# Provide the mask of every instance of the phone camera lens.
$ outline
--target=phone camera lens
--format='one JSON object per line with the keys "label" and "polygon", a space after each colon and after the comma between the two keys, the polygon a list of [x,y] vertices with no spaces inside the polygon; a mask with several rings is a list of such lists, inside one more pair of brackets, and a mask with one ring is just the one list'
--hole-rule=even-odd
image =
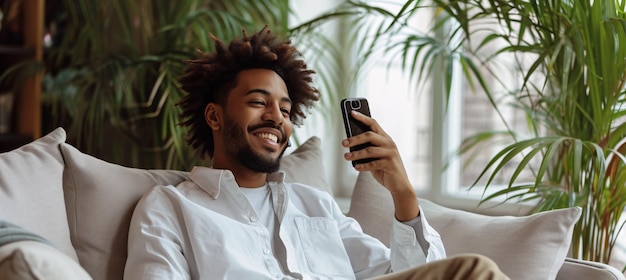
{"label": "phone camera lens", "polygon": [[358,100],[354,100],[352,101],[351,102],[351,107],[354,109],[358,109],[362,106],[360,106],[360,102]]}

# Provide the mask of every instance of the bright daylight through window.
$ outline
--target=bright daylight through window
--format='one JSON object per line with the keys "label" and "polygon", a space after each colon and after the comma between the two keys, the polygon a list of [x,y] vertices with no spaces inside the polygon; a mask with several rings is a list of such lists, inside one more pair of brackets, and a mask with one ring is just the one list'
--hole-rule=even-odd
{"label": "bright daylight through window", "polygon": [[[407,73],[402,71],[400,61],[390,61],[381,56],[381,61],[366,73],[364,86],[357,91],[371,100],[372,112],[394,138],[403,153],[403,159],[410,174],[412,182],[418,191],[423,192],[428,196],[458,197],[474,201],[480,198],[486,178],[482,178],[473,189],[469,189],[497,151],[501,150],[504,146],[496,144],[481,147],[458,158],[456,154],[460,148],[462,140],[485,131],[504,130],[506,125],[523,134],[526,129],[523,112],[512,107],[496,112],[487,96],[478,88],[472,87],[458,73],[453,83],[453,89],[446,105],[445,90],[440,84],[442,78],[432,73],[443,73],[445,69],[434,69],[429,75],[429,79],[418,85],[412,84]],[[489,191],[494,191],[507,182],[508,177],[517,166],[509,166],[495,178]],[[500,81],[492,80],[489,87],[499,89],[497,102],[504,105],[508,101],[506,93],[508,89],[501,86]],[[501,69],[485,69],[485,74],[488,78],[488,70],[500,73],[512,73],[505,58],[499,65]],[[433,15],[424,10],[425,15],[417,17],[424,21],[415,25],[423,29],[431,25],[428,21]],[[520,85],[515,83],[515,76],[503,78],[513,87]],[[529,173],[521,175],[531,178]]]}
{"label": "bright daylight through window", "polygon": [[[483,193],[484,178],[470,191],[470,187],[497,151],[503,148],[502,144],[493,143],[459,157],[453,157],[459,149],[463,139],[484,131],[492,131],[513,128],[523,136],[526,130],[523,112],[512,107],[495,111],[490,101],[477,86],[465,81],[457,64],[450,99],[446,100],[446,96],[443,76],[446,69],[441,65],[428,68],[415,67],[416,71],[412,73],[404,68],[398,49],[385,52],[379,49],[375,59],[371,59],[361,70],[360,81],[351,95],[368,98],[372,114],[394,139],[399,147],[412,183],[421,195],[436,200],[445,200],[452,204],[454,200],[464,201],[467,206],[475,206]],[[501,104],[507,104],[507,92],[520,84],[514,81],[518,78],[512,74],[506,77],[502,74],[514,73],[512,57],[504,58],[499,63],[481,70],[488,79],[491,73],[498,73],[500,78],[488,80],[489,86],[497,97],[495,101]],[[443,42],[446,34],[436,34],[432,32],[436,14],[436,9],[419,9],[419,15],[414,15],[403,32],[439,36]],[[333,1],[325,1],[312,3],[298,2],[295,8],[301,15],[301,20],[311,17],[301,13],[322,13],[337,4]],[[512,166],[497,175],[488,191],[494,191],[501,185],[507,183],[506,177],[517,167]],[[398,12],[405,1],[370,1],[372,5],[376,4],[392,12]],[[316,125],[317,129],[329,131],[324,127]],[[532,178],[531,174],[522,174],[522,177]],[[417,79],[417,75],[423,75],[422,81]],[[343,73],[347,78],[353,73]]]}

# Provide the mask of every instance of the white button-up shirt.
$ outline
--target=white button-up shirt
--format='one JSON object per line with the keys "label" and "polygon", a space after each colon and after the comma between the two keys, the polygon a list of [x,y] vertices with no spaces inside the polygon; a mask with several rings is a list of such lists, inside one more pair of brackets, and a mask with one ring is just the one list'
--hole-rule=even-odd
{"label": "white button-up shirt", "polygon": [[[268,179],[274,211],[277,219],[280,240],[283,244],[286,268],[282,269],[272,250],[272,238],[266,226],[261,223],[253,208],[238,186],[231,171],[197,167],[190,174],[190,180],[175,186],[157,186],[145,195],[137,205],[132,218],[128,239],[128,257],[125,270],[125,279],[278,279],[285,278],[320,279],[362,279],[408,268],[445,257],[445,252],[439,234],[430,226],[422,213],[418,230],[394,219],[390,249],[378,240],[364,233],[357,222],[343,214],[330,194],[314,187],[283,182],[284,173],[280,172],[268,175]],[[427,248],[422,248],[418,239],[425,240]]]}

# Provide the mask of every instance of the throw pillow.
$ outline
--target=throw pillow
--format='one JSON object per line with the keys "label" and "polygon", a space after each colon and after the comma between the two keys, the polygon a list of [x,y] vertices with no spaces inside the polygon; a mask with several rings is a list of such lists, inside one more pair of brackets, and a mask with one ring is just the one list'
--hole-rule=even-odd
{"label": "throw pillow", "polygon": [[0,218],[17,225],[48,240],[68,256],[76,260],[77,258],[69,237],[69,228],[67,222],[62,184],[62,177],[64,166],[63,160],[59,149],[59,144],[65,142],[66,136],[64,129],[59,128],[41,138],[14,150],[0,154]]}
{"label": "throw pillow", "polygon": [[380,185],[371,174],[370,172],[359,172],[352,195],[349,209],[347,215],[356,219],[361,226],[364,232],[376,238],[382,242],[389,247],[391,230],[394,215],[394,207],[391,195],[387,189]]}
{"label": "throw pillow", "polygon": [[[66,165],[63,182],[73,244],[84,268],[96,279],[122,279],[127,253],[127,235],[132,213],[137,202],[146,191],[157,185],[176,185],[187,178],[188,172],[168,170],[150,170],[131,168],[109,163],[81,152],[69,144],[62,144],[61,149]],[[299,182],[330,190],[324,178],[320,139],[313,136],[290,154],[283,157],[281,168],[286,174],[286,181]]]}
{"label": "throw pillow", "polygon": [[[582,213],[578,207],[542,212],[526,216],[488,216],[444,207],[424,199],[420,199],[420,205],[423,210],[422,216],[440,233],[448,256],[466,253],[475,253],[484,255],[494,260],[511,279],[554,279],[563,263],[569,249],[573,228]],[[388,243],[391,220],[393,216],[393,204],[387,191],[375,181],[369,172],[362,172],[357,178],[349,213],[360,222],[365,231]]]}
{"label": "throw pillow", "polygon": [[321,144],[321,139],[314,136],[307,140],[290,154],[284,157],[281,161],[281,165],[280,170],[286,172],[285,179],[286,182],[300,183],[320,188],[332,194],[332,190],[326,180],[322,155]]}
{"label": "throw pillow", "polygon": [[512,279],[554,279],[563,264],[569,249],[573,228],[581,214],[581,208],[575,207],[537,213],[526,216],[488,216],[447,208],[422,199],[420,203],[431,225],[440,233],[448,255],[454,255],[468,252],[481,254],[489,257],[495,261],[503,271]]}
{"label": "throw pillow", "polygon": [[148,190],[157,185],[177,184],[187,178],[187,172],[168,170],[149,170],[134,168],[130,168],[104,161],[84,153],[67,143],[60,144],[66,168],[63,172],[63,185],[71,238],[82,266],[96,279],[122,279],[125,261],[128,229],[133,210],[140,197]]}
{"label": "throw pillow", "polygon": [[45,279],[50,280],[86,280],[91,278],[87,272],[74,260],[53,247],[41,242],[33,241],[18,241],[0,247],[0,275],[2,275],[2,279],[9,280]]}

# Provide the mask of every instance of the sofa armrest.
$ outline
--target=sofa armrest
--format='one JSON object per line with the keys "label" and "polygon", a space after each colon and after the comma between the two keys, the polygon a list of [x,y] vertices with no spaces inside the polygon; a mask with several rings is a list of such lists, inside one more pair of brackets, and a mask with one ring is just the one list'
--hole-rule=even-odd
{"label": "sofa armrest", "polygon": [[570,258],[566,258],[565,262],[560,269],[557,276],[556,280],[584,280],[588,279],[601,280],[626,280],[624,274],[617,269],[609,265],[602,263],[582,260]]}

